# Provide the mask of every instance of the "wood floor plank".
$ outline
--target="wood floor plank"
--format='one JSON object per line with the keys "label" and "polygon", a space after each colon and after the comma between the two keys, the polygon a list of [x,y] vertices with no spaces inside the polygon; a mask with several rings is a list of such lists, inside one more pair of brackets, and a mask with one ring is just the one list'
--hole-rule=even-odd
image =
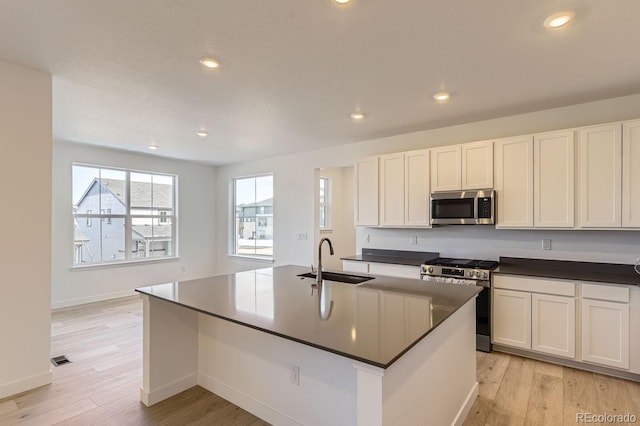
{"label": "wood floor plank", "polygon": [[553,364],[541,361],[536,361],[536,373],[544,374],[547,375],[560,378],[563,378],[563,367],[558,365]]}
{"label": "wood floor plank", "polygon": [[599,375],[595,375],[595,381],[598,391],[598,410],[593,413],[600,414],[607,413],[615,415],[620,414],[626,414],[638,411],[638,407],[634,405],[625,380]]}
{"label": "wood floor plank", "polygon": [[501,383],[490,412],[486,421],[491,424],[496,426],[501,425],[523,425],[525,421],[536,365],[536,361],[516,356],[512,356]]}
{"label": "wood floor plank", "polygon": [[582,410],[593,409],[599,406],[598,399],[598,391],[596,385],[595,378],[593,373],[588,372],[567,367],[564,367],[564,404]]}
{"label": "wood floor plank", "polygon": [[488,416],[490,412],[493,401],[489,399],[482,396],[478,396],[475,401],[468,415],[463,424],[465,426],[482,426],[486,425],[486,421]]}
{"label": "wood floor plank", "polygon": [[497,352],[482,360],[477,370],[477,374],[479,385],[479,394],[482,396],[490,399],[494,399],[496,395],[510,359],[510,355]]}
{"label": "wood floor plank", "polygon": [[539,373],[534,373],[530,396],[528,404],[525,425],[562,425],[564,416],[563,397],[563,383],[562,379],[548,375]]}

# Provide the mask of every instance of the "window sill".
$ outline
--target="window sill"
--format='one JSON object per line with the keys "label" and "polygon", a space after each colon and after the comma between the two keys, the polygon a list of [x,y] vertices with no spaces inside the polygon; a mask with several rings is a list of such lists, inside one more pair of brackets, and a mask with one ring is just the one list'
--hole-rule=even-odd
{"label": "window sill", "polygon": [[333,232],[333,229],[331,228],[320,228],[320,233],[329,233]]}
{"label": "window sill", "polygon": [[100,263],[81,265],[74,265],[70,267],[71,271],[80,271],[87,270],[102,269],[115,268],[123,266],[133,266],[137,265],[139,266],[158,263],[173,262],[181,259],[178,256],[172,257],[157,258],[141,260],[135,260],[115,262],[104,263]]}
{"label": "window sill", "polygon": [[227,256],[231,258],[234,258],[240,260],[252,261],[256,262],[265,263],[274,263],[276,259],[272,258],[255,256],[233,254],[229,253]]}

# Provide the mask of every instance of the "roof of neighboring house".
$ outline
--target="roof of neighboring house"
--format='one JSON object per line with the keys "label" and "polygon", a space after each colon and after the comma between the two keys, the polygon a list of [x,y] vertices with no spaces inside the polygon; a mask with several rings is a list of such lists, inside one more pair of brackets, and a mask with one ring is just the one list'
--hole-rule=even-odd
{"label": "roof of neighboring house", "polygon": [[247,204],[243,204],[236,206],[240,208],[255,207],[260,207],[262,206],[269,207],[273,206],[273,197],[257,202]]}
{"label": "roof of neighboring house", "polygon": [[[168,210],[173,210],[173,185],[153,183],[131,181],[131,208],[151,208],[151,207]],[[87,191],[83,196],[78,203],[79,205],[89,190],[96,182],[100,181],[104,187],[117,197],[120,202],[125,206],[125,181],[117,179],[95,178]]]}
{"label": "roof of neighboring house", "polygon": [[171,226],[155,225],[157,226],[145,225],[132,225],[132,230],[139,235],[148,240],[170,239],[172,234]]}

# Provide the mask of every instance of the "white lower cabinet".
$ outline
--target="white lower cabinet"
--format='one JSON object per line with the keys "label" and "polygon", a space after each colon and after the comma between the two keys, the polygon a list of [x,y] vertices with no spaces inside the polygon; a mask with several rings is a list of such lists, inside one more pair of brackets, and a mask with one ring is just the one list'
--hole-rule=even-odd
{"label": "white lower cabinet", "polygon": [[542,294],[531,294],[532,318],[532,324],[531,328],[532,332],[531,349],[540,352],[568,358],[574,358],[575,354],[576,302],[575,298],[571,297]]}
{"label": "white lower cabinet", "polygon": [[583,289],[582,310],[581,314],[582,320],[582,361],[596,364],[624,369],[630,369],[630,320],[629,289],[624,287],[604,286],[598,286],[585,284]]}
{"label": "white lower cabinet", "polygon": [[[575,283],[566,281],[508,276],[495,276],[493,294],[493,343],[569,358],[575,358],[575,332],[576,326]],[[546,293],[535,293],[536,289]]]}
{"label": "white lower cabinet", "polygon": [[636,374],[640,374],[640,343],[630,337],[640,332],[640,289],[630,286],[591,282],[575,283],[569,280],[559,280],[531,277],[500,275],[495,274],[493,279],[492,340],[494,344],[507,346],[570,359],[576,361],[624,370]]}

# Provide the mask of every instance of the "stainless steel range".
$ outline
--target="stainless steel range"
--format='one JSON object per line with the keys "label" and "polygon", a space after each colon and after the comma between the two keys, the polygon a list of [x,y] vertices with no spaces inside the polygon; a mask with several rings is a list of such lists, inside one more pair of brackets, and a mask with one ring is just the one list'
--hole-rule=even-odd
{"label": "stainless steel range", "polygon": [[476,298],[476,349],[486,352],[490,352],[492,348],[491,343],[491,298],[490,294],[491,280],[491,271],[500,264],[494,261],[472,260],[466,259],[444,258],[439,257],[421,265],[421,279],[428,281],[462,285],[476,285],[484,288]]}

